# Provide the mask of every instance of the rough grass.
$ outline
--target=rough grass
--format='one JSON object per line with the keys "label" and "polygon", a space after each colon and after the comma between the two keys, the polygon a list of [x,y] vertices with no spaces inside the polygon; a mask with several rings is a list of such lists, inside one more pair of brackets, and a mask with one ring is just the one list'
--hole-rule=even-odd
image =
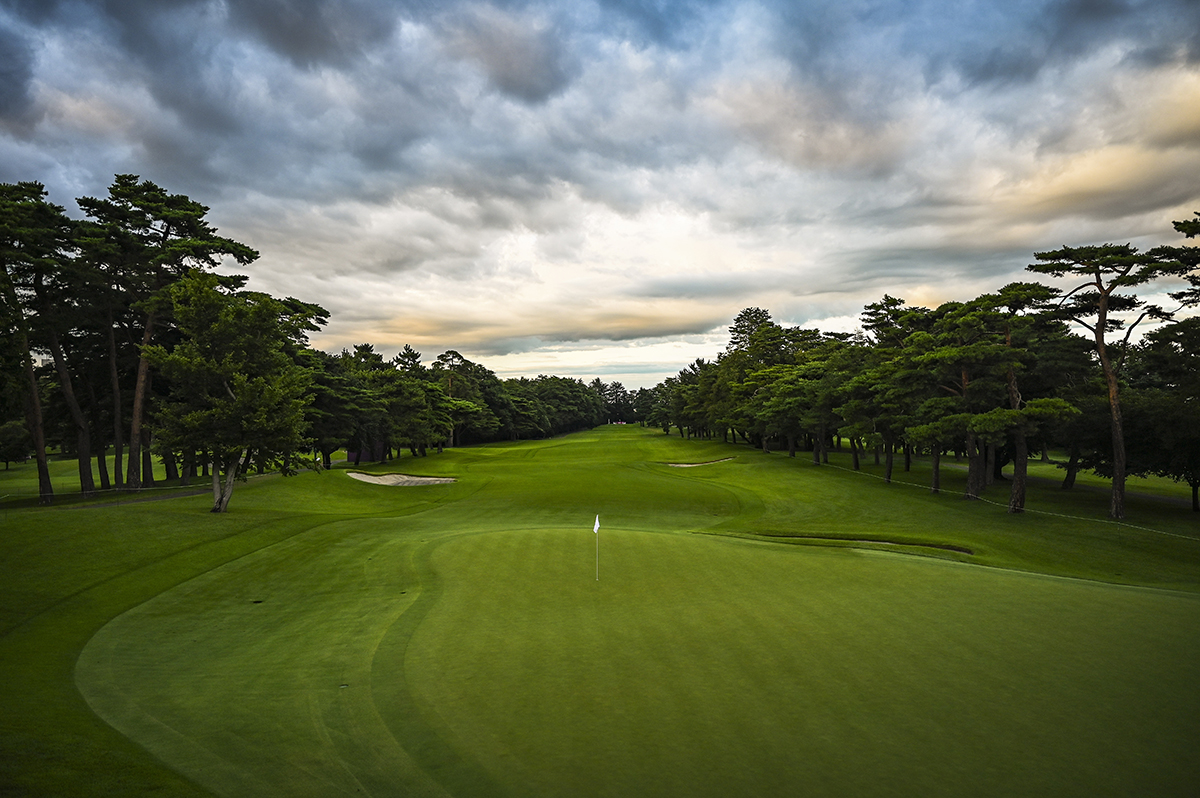
{"label": "rough grass", "polygon": [[[239,487],[227,517],[209,515],[205,496],[119,506],[0,509],[0,790],[21,794],[229,794],[677,795],[780,794],[845,795],[1187,795],[1200,777],[1192,752],[1200,741],[1200,544],[1195,516],[1168,499],[1131,497],[1131,527],[1104,523],[1105,496],[1034,485],[1028,506],[1074,516],[1007,515],[1002,508],[957,498],[959,474],[947,467],[943,496],[928,494],[924,463],[889,486],[865,474],[627,426],[543,442],[475,447],[369,469],[457,477],[455,484],[396,489],[355,482],[340,472],[255,480]],[[595,581],[594,513],[601,513],[600,582]],[[735,460],[684,470],[665,465],[731,457]]]}

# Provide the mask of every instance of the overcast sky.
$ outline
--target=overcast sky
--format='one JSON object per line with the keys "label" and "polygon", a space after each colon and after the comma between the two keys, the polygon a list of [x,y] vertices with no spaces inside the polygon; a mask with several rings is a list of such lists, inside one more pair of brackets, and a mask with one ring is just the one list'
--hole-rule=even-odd
{"label": "overcast sky", "polygon": [[850,0],[741,2],[658,0],[495,2],[348,0],[0,0],[0,181],[39,180],[75,216],[75,196],[103,196],[115,173],[133,173],[206,204],[220,232],[260,250],[250,287],[321,303],[333,316],[314,344],[330,351],[368,341],[389,357],[407,342],[431,359],[450,347],[506,376],[547,373],[647,385],[723,348],[733,316],[748,305],[766,308],[782,323],[851,331],[864,304],[889,293],[926,306],[974,296],[1020,278],[1034,251],[1090,243],[1182,243],[1170,223],[1200,209],[1200,1]]}

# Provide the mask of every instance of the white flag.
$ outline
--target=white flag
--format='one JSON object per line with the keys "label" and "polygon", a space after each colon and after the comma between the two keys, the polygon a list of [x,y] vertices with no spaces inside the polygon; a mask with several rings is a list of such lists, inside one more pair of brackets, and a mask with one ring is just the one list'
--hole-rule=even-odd
{"label": "white flag", "polygon": [[599,521],[599,517],[597,514],[594,526],[594,533],[598,534],[598,533],[600,526]]}

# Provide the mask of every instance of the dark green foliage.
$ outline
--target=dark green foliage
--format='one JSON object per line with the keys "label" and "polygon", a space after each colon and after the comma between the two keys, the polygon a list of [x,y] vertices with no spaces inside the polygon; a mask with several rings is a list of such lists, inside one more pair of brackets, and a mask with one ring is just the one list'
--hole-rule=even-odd
{"label": "dark green foliage", "polygon": [[7,471],[11,462],[22,462],[34,453],[33,442],[24,421],[14,420],[0,424],[0,460],[4,461]]}
{"label": "dark green foliage", "polygon": [[[1119,431],[1120,368],[1132,381],[1179,380],[1174,392],[1139,397],[1139,425],[1135,473],[1169,475],[1189,482],[1200,447],[1185,431],[1195,427],[1200,390],[1186,373],[1167,374],[1186,365],[1184,354],[1200,350],[1191,327],[1172,325],[1150,335],[1131,363],[1124,363],[1133,329],[1146,320],[1166,321],[1173,314],[1128,294],[1128,289],[1171,276],[1196,285],[1196,248],[1162,247],[1143,253],[1128,245],[1102,245],[1038,253],[1030,271],[1082,280],[1068,295],[1040,283],[1015,282],[966,302],[949,302],[931,311],[888,295],[864,308],[861,333],[837,335],[779,325],[761,307],[742,310],[731,325],[729,344],[715,361],[697,360],[647,393],[647,417],[668,432],[673,425],[683,437],[738,436],[765,452],[783,444],[791,455],[803,444],[820,463],[830,448],[848,442],[855,470],[869,449],[885,458],[884,480],[892,480],[894,454],[904,452],[906,470],[918,450],[932,457],[931,489],[940,490],[940,456],[948,451],[968,462],[965,496],[979,498],[1011,462],[1010,512],[1024,511],[1029,452],[1048,458],[1051,443],[1067,449],[1065,488],[1073,484],[1080,467],[1114,475],[1114,487],[1123,479],[1125,445]],[[1092,342],[1070,332],[1068,320],[1091,332]],[[1175,223],[1181,233],[1196,235],[1196,221]],[[1186,291],[1172,296],[1186,304],[1198,299]],[[1109,512],[1118,518],[1124,511],[1115,497]],[[1114,344],[1106,337],[1119,330],[1124,336]]]}
{"label": "dark green foliage", "polygon": [[1150,333],[1132,354],[1130,373],[1135,377],[1130,415],[1135,430],[1130,436],[1130,471],[1137,474],[1155,474],[1186,483],[1192,488],[1192,509],[1200,512],[1200,369],[1200,317],[1192,317],[1172,323]]}
{"label": "dark green foliage", "polygon": [[310,306],[283,303],[259,292],[224,292],[216,275],[193,271],[171,287],[172,311],[183,339],[170,351],[156,344],[145,347],[145,355],[171,382],[171,393],[154,415],[158,451],[183,459],[188,453],[201,453],[213,468],[214,513],[226,511],[235,481],[252,460],[273,462],[288,472],[311,443],[304,438],[304,410],[311,400],[311,373],[294,362],[292,353],[304,344],[303,335],[317,315]]}
{"label": "dark green foliage", "polygon": [[[502,381],[486,367],[450,349],[428,364],[408,345],[389,361],[368,343],[331,355],[308,348],[306,335],[324,324],[329,314],[317,305],[246,292],[244,276],[200,276],[228,257],[244,265],[258,256],[252,248],[218,235],[205,219],[208,207],[132,175],[117,175],[105,198],[80,198],[86,219],[72,222],[36,182],[5,185],[0,193],[0,321],[6,334],[0,356],[2,421],[24,416],[43,475],[47,443],[77,453],[81,491],[95,489],[89,454],[95,448],[101,488],[141,486],[144,451],[161,452],[169,479],[191,480],[197,464],[212,462],[228,476],[254,464],[292,470],[306,451],[316,452],[327,466],[343,446],[360,462],[481,442],[547,437],[611,422],[649,424],[681,435],[811,452],[815,463],[848,443],[855,469],[869,450],[886,459],[884,478],[892,479],[895,454],[903,453],[906,471],[919,452],[933,458],[932,488],[939,490],[938,458],[949,451],[968,460],[967,496],[978,497],[1013,463],[1010,510],[1023,510],[1026,463],[1031,449],[1046,457],[1051,443],[1068,451],[1066,487],[1081,467],[1113,474],[1114,498],[1123,473],[1155,473],[1193,482],[1195,445],[1187,435],[1197,390],[1184,354],[1198,350],[1190,325],[1172,325],[1135,348],[1129,335],[1143,320],[1168,320],[1172,314],[1130,294],[1128,289],[1170,276],[1193,287],[1171,295],[1185,304],[1199,302],[1196,247],[1162,247],[1143,253],[1128,245],[1069,247],[1038,254],[1030,271],[1081,281],[1064,296],[1039,283],[1012,283],[993,293],[929,310],[889,295],[863,308],[861,332],[841,335],[779,324],[761,307],[742,309],[729,328],[729,344],[712,360],[699,358],[660,385],[631,392],[621,383],[545,376]],[[1139,440],[1127,444],[1121,432],[1120,393],[1135,388]],[[262,334],[268,342],[254,357],[235,338]],[[233,427],[242,417],[256,420],[259,441]],[[1092,344],[1068,332],[1067,319],[1091,331]],[[1200,221],[1174,224],[1186,236],[1196,236]],[[1113,432],[1105,441],[1097,435],[1105,422]]]}
{"label": "dark green foliage", "polygon": [[[191,269],[212,269],[227,255],[244,266],[259,257],[257,252],[246,245],[218,235],[205,218],[209,208],[183,195],[172,194],[150,181],[139,181],[138,175],[117,174],[106,198],[82,197],[76,201],[88,218],[80,227],[79,242],[84,260],[92,266],[109,295],[113,289],[123,295],[119,300],[110,296],[105,308],[109,318],[123,306],[132,311],[126,331],[138,354],[131,395],[128,469],[125,487],[135,490],[142,485],[140,453],[144,442],[142,427],[150,400],[151,383],[146,350],[162,327],[169,324],[171,307],[170,287]],[[225,287],[240,287],[245,278],[218,278]],[[114,376],[114,397],[119,397],[118,377]]]}

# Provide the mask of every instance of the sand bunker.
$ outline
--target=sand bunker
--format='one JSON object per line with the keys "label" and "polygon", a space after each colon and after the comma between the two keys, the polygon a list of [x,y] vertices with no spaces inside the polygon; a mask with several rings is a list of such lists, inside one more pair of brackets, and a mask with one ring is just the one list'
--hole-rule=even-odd
{"label": "sand bunker", "polygon": [[734,459],[733,457],[723,458],[723,459],[698,463],[669,463],[668,465],[672,467],[694,467],[730,461]]}
{"label": "sand bunker", "polygon": [[456,480],[452,478],[422,477],[399,474],[373,475],[355,472],[346,472],[349,477],[369,483],[393,486],[413,486],[454,483]]}

